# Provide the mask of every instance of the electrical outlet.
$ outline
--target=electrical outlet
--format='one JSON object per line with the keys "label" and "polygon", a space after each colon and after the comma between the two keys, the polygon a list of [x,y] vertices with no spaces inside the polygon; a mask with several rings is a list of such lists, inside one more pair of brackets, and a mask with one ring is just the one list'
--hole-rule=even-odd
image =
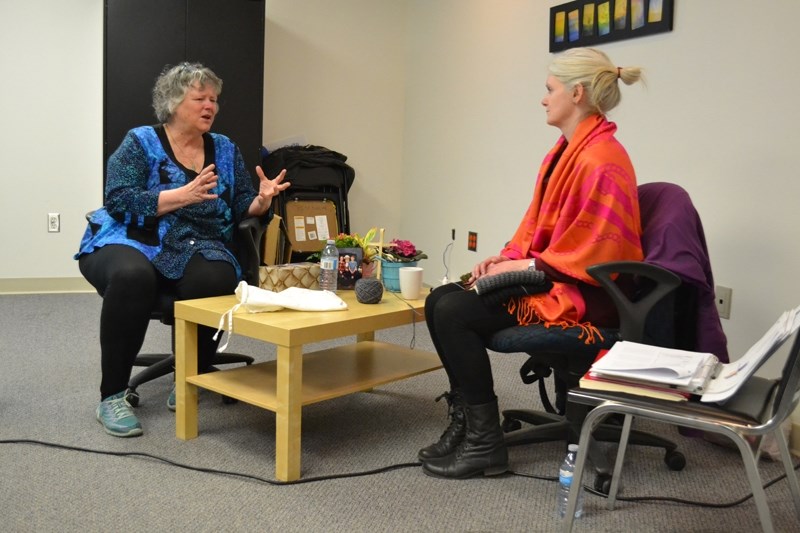
{"label": "electrical outlet", "polygon": [[477,233],[475,232],[470,231],[468,234],[468,250],[471,251],[477,251]]}
{"label": "electrical outlet", "polygon": [[60,232],[60,213],[48,213],[48,232]]}
{"label": "electrical outlet", "polygon": [[452,228],[451,231],[451,241],[455,241],[455,228]]}
{"label": "electrical outlet", "polygon": [[715,301],[720,318],[730,319],[732,294],[732,289],[724,286],[715,286]]}

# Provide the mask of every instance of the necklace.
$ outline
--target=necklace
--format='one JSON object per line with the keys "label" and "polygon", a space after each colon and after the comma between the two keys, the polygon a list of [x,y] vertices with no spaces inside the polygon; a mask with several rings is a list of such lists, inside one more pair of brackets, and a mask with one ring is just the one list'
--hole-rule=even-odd
{"label": "necklace", "polygon": [[164,128],[171,145],[176,148],[183,159],[190,162],[191,170],[197,173],[197,169],[195,163],[195,158],[188,157],[171,135],[168,128],[165,123]]}

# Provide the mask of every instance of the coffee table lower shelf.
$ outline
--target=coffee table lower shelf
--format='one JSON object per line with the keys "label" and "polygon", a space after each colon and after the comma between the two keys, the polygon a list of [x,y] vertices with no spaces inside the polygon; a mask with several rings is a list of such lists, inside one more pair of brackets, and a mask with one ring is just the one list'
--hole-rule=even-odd
{"label": "coffee table lower shelf", "polygon": [[[436,354],[375,341],[363,341],[358,343],[305,354],[302,361],[302,383],[301,404],[305,405],[371,389],[377,386],[403,379],[441,368],[441,362]],[[188,377],[186,381],[199,387],[210,390],[271,411],[277,411],[279,405],[277,397],[276,360],[237,368]]]}

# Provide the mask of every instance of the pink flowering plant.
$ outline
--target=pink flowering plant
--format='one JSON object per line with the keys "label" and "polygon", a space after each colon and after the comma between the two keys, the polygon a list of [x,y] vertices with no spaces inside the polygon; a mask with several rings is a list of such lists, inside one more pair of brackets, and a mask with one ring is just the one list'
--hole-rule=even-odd
{"label": "pink flowering plant", "polygon": [[425,253],[418,249],[412,242],[405,240],[393,239],[383,250],[381,254],[381,260],[389,262],[415,262],[428,257]]}

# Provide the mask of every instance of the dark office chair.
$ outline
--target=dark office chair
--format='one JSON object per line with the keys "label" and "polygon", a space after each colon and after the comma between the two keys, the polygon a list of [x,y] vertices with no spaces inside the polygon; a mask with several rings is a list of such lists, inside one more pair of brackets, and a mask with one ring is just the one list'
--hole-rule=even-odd
{"label": "dark office chair", "polygon": [[[780,380],[770,380],[755,376],[748,379],[734,396],[721,405],[695,402],[673,402],[621,393],[580,389],[570,390],[567,402],[594,407],[583,423],[579,440],[579,450],[591,449],[591,435],[597,422],[610,415],[624,415],[623,429],[608,500],[608,508],[613,510],[620,479],[632,416],[640,417],[722,435],[732,440],[740,452],[764,532],[773,532],[770,513],[758,468],[759,451],[764,436],[771,433],[776,440],[790,488],[797,516],[800,521],[800,487],[785,437],[780,426],[794,411],[800,402],[800,335],[795,333],[795,339],[784,366]],[[570,493],[566,514],[565,531],[571,531],[578,491],[573,489]],[[572,488],[580,488],[587,454],[578,454]]]}
{"label": "dark office chair", "polygon": [[[139,354],[133,365],[146,367],[145,369],[132,376],[128,384],[127,399],[132,406],[137,406],[139,402],[139,396],[136,391],[137,387],[144,383],[168,374],[174,371],[175,360],[174,355],[175,338],[173,309],[175,300],[175,294],[163,293],[159,295],[151,314],[151,319],[159,321],[172,328],[172,353],[150,354]],[[240,223],[234,237],[235,252],[239,260],[242,270],[243,279],[252,285],[258,285],[258,275],[261,259],[260,246],[266,227],[265,221],[255,218],[249,218]],[[238,354],[217,354],[214,364],[218,365],[239,363],[249,365],[255,360],[249,356]]]}
{"label": "dark office chair", "polygon": [[[713,302],[713,286],[701,224],[687,193],[677,185],[666,183],[650,183],[638,187],[643,233],[644,262],[617,262],[594,266],[587,270],[609,293],[617,308],[620,319],[620,328],[599,328],[603,340],[591,345],[584,344],[575,328],[566,329],[517,326],[499,332],[492,338],[489,348],[502,353],[526,352],[530,356],[520,371],[524,383],[539,382],[539,392],[546,412],[519,409],[504,411],[503,427],[508,445],[559,440],[577,441],[577,426],[572,425],[586,415],[586,407],[566,403],[567,392],[578,385],[580,379],[588,370],[600,349],[608,348],[620,339],[686,349],[709,348],[727,361],[725,340]],[[677,444],[657,436],[637,431],[631,437],[632,444],[660,447],[665,450],[664,461],[671,470],[681,470],[685,465],[685,456],[676,450]],[[611,472],[606,460],[594,447],[589,450],[598,475],[593,486],[606,494],[610,490]],[[593,435],[597,441],[619,442],[622,427],[612,421],[599,426]],[[554,408],[548,397],[544,381],[552,375],[554,379],[556,399]],[[699,320],[711,333],[697,326]],[[707,306],[710,297],[713,313]],[[522,422],[532,425],[523,428]]]}
{"label": "dark office chair", "polygon": [[[135,408],[139,402],[139,396],[136,389],[142,384],[173,372],[175,363],[174,349],[175,345],[174,310],[175,294],[161,293],[151,314],[151,318],[171,327],[172,333],[172,353],[152,354],[139,354],[134,362],[135,366],[147,367],[132,376],[128,384],[127,399]],[[241,266],[243,279],[252,285],[259,285],[259,268],[261,261],[261,243],[266,227],[265,221],[257,218],[248,218],[240,223],[234,236],[234,249]],[[251,365],[254,361],[253,356],[231,353],[217,353],[213,365],[240,364]],[[225,403],[234,401],[223,396]]]}
{"label": "dark office chair", "polygon": [[[490,348],[496,351],[506,353],[526,352],[530,357],[520,370],[524,383],[538,382],[540,395],[546,412],[522,409],[504,410],[502,423],[508,445],[514,445],[563,440],[576,443],[578,437],[575,424],[586,416],[586,409],[566,403],[567,392],[578,385],[580,379],[587,371],[601,349],[609,348],[617,341],[623,339],[638,342],[654,342],[646,334],[647,329],[664,316],[673,314],[674,292],[680,284],[679,278],[670,272],[655,266],[640,262],[616,262],[592,266],[586,271],[596,279],[611,278],[612,274],[624,272],[617,280],[635,277],[638,289],[631,298],[614,281],[610,281],[621,301],[618,307],[621,328],[599,328],[603,340],[587,346],[576,329],[513,327],[499,332],[493,337]],[[664,461],[671,470],[681,470],[685,465],[685,457],[678,451],[675,443],[665,438],[639,431],[632,431],[632,444],[663,448],[665,452]],[[598,470],[594,485],[596,490],[607,493],[611,488],[611,467],[596,447],[590,450],[593,465]],[[621,426],[612,421],[599,426],[593,435],[595,440],[616,443],[620,440]],[[552,375],[554,379],[556,399],[555,409],[549,400],[544,381]],[[522,421],[530,425],[522,427]]]}

